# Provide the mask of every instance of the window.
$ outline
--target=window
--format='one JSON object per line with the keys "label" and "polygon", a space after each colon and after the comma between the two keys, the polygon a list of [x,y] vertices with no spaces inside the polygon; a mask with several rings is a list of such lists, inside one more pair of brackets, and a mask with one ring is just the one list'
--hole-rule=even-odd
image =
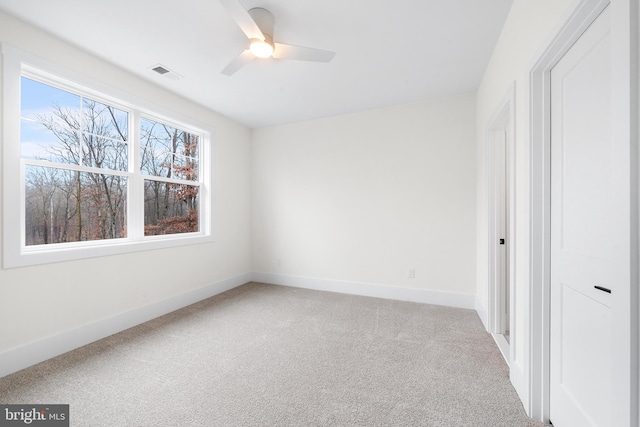
{"label": "window", "polygon": [[154,235],[191,232],[198,231],[198,173],[199,159],[198,154],[199,136],[149,119],[142,119],[141,132],[141,172],[146,175],[144,182],[145,203],[144,210],[144,235]]}
{"label": "window", "polygon": [[26,246],[94,240],[126,238],[128,170],[128,133],[129,113],[117,108],[23,76],[21,82],[20,150],[24,173],[24,192],[25,214],[24,238]]}
{"label": "window", "polygon": [[201,126],[195,127],[174,113],[159,112],[161,108],[148,105],[143,101],[99,90],[100,84],[70,73],[45,63],[13,48],[3,45],[4,168],[4,267],[27,265],[210,241],[209,180],[209,133]]}

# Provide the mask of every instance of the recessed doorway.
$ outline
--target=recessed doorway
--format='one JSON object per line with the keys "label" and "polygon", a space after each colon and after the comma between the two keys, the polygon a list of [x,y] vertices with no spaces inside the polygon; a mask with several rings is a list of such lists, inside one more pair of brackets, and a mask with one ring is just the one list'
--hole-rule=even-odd
{"label": "recessed doorway", "polygon": [[511,366],[513,339],[513,274],[513,210],[512,206],[513,176],[513,112],[514,87],[511,87],[489,122],[487,129],[487,167],[489,187],[488,208],[489,230],[488,234],[489,272],[489,293],[488,297],[489,323],[489,330],[492,334],[507,363]]}

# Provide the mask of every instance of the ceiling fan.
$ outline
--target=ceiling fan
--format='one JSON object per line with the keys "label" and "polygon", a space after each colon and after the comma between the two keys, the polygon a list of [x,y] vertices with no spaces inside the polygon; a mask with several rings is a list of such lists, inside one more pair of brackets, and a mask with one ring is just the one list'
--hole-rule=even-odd
{"label": "ceiling fan", "polygon": [[268,58],[298,60],[320,62],[330,62],[335,57],[335,52],[274,42],[273,37],[274,20],[273,16],[268,10],[261,8],[253,8],[247,11],[238,0],[220,0],[249,40],[249,46],[235,58],[222,70],[222,74],[230,76],[256,58]]}

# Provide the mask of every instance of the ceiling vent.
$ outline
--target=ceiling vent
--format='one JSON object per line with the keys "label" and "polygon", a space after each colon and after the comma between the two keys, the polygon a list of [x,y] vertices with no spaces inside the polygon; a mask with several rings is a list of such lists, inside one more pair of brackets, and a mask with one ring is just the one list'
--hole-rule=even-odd
{"label": "ceiling vent", "polygon": [[151,70],[167,78],[174,80],[179,80],[184,78],[185,77],[181,75],[163,65],[159,64],[157,64],[148,68],[152,69]]}

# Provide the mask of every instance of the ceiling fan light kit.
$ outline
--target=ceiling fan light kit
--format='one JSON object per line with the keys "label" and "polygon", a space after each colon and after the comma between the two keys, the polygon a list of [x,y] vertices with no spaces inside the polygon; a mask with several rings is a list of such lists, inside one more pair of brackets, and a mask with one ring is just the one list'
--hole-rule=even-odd
{"label": "ceiling fan light kit", "polygon": [[261,8],[253,8],[248,11],[236,0],[220,0],[234,20],[249,39],[249,46],[237,56],[222,70],[222,74],[230,76],[256,58],[286,59],[319,62],[331,62],[336,52],[273,42],[274,17],[268,10]]}
{"label": "ceiling fan light kit", "polygon": [[268,58],[272,56],[274,52],[274,47],[273,42],[267,39],[263,40],[257,39],[251,39],[250,44],[250,50],[253,55],[258,58]]}

